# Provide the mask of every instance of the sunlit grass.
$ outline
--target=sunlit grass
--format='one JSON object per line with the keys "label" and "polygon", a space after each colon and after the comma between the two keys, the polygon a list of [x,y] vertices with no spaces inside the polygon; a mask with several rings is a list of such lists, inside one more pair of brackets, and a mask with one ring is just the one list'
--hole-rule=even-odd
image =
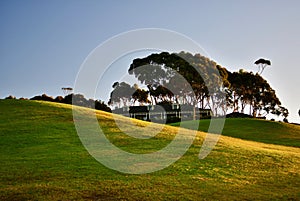
{"label": "sunlit grass", "polygon": [[[300,126],[281,122],[276,122],[256,119],[234,118],[227,118],[225,121],[224,128],[222,131],[222,135],[249,140],[260,142],[289,146],[300,147]],[[207,132],[210,123],[210,119],[201,119],[199,122],[199,131]],[[195,124],[195,121],[187,121],[183,123],[185,128],[191,128],[189,124]],[[173,123],[169,125],[180,126],[180,123]]]}
{"label": "sunlit grass", "polygon": [[[75,129],[72,116],[71,106],[53,103],[12,100],[0,100],[0,147],[1,153],[0,158],[2,163],[0,167],[0,200],[157,200],[299,200],[300,194],[300,148],[268,144],[222,136],[213,151],[203,161],[197,158],[206,133],[198,132],[194,143],[182,158],[167,168],[150,174],[136,175],[123,174],[107,168],[91,157],[80,142]],[[97,119],[111,142],[125,150],[135,153],[146,153],[158,150],[167,145],[174,137],[179,129],[175,127],[158,125],[151,123],[115,116],[119,122],[125,124],[124,129],[128,132],[137,128],[145,128],[149,126],[162,130],[159,134],[150,139],[135,139],[125,134],[117,127],[111,113],[96,111]],[[138,126],[133,127],[127,126],[129,121]],[[190,130],[183,130],[187,136],[191,135]],[[284,138],[289,138],[288,132]],[[140,135],[147,135],[147,133],[140,133]],[[297,142],[297,137],[292,139]]]}

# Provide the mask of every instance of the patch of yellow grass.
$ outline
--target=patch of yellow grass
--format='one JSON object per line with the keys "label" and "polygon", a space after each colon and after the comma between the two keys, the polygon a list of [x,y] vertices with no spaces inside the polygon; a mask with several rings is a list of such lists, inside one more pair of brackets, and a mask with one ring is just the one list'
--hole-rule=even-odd
{"label": "patch of yellow grass", "polygon": [[[126,124],[130,125],[129,122],[138,127],[130,128],[129,125],[126,129],[130,130],[131,129],[135,129],[139,127],[146,128],[151,126],[151,130],[155,131],[156,130],[162,130],[159,136],[162,137],[164,136],[167,137],[173,136],[177,134],[179,129],[186,134],[187,137],[193,136],[193,131],[186,129],[167,125],[157,124],[152,122],[140,121],[142,120],[128,118],[120,115],[110,113],[103,111],[86,108],[65,104],[49,102],[41,101],[36,101],[42,104],[50,105],[56,107],[70,109],[74,108],[78,109],[82,112],[86,112],[90,114],[95,114],[99,121],[100,125],[102,120],[107,120],[112,124],[111,132],[119,132],[120,130],[116,127],[113,126],[116,119],[120,123],[126,125]],[[270,153],[274,153],[282,155],[283,154],[289,154],[297,156],[300,156],[300,148],[291,147],[287,146],[276,145],[244,140],[236,138],[224,136],[220,136],[217,146],[223,147],[234,148],[242,149],[252,151],[261,151]],[[203,141],[203,140],[207,134],[203,132],[197,131],[197,135],[195,141],[196,144],[199,144],[199,141]],[[297,125],[285,125],[294,129],[298,129]]]}

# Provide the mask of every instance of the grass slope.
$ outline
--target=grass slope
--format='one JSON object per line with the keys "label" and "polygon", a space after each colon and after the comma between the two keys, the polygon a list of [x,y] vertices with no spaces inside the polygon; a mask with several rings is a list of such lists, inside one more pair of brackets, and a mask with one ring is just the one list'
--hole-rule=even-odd
{"label": "grass slope", "polygon": [[[224,128],[221,135],[237,138],[249,140],[266,143],[298,147],[300,147],[300,126],[292,124],[255,119],[235,118],[227,118],[225,121]],[[210,119],[203,119],[199,121],[199,131],[207,132],[210,123]],[[194,121],[187,121],[183,123],[185,128],[189,128],[189,125],[194,123]],[[176,126],[180,126],[180,123],[173,123],[169,125]]]}
{"label": "grass slope", "polygon": [[[266,144],[222,136],[214,150],[202,161],[197,157],[206,133],[199,132],[193,144],[185,155],[179,160],[167,168],[150,174],[136,175],[123,174],[106,168],[89,155],[81,143],[76,133],[72,118],[71,106],[53,103],[13,100],[0,100],[0,158],[2,163],[0,167],[0,200],[143,200],[300,200],[300,148]],[[159,135],[149,140],[135,140],[123,134],[116,126],[110,114],[98,111],[97,115],[100,123],[104,128],[109,139],[118,146],[129,151],[142,153],[157,150],[164,146],[173,138],[176,131],[176,127],[166,126]],[[150,123],[133,120],[140,126],[146,126]],[[126,122],[125,118],[119,120]],[[190,131],[186,130],[187,136]]]}

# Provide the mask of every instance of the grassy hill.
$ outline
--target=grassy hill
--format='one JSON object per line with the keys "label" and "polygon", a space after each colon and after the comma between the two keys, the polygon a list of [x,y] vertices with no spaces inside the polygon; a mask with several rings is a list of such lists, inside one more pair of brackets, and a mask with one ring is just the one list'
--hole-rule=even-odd
{"label": "grassy hill", "polygon": [[[248,119],[244,118],[227,118],[225,121],[224,128],[221,135],[237,138],[249,140],[266,143],[298,147],[300,147],[300,126],[292,124],[255,119],[249,118]],[[210,119],[203,119],[199,121],[199,131],[207,132],[210,123]],[[183,126],[186,128],[190,128],[189,124],[190,125],[196,123],[193,121],[186,121]],[[176,126],[180,126],[180,123],[173,123],[169,125]]]}
{"label": "grassy hill", "polygon": [[[90,156],[81,143],[76,133],[72,117],[71,106],[62,104],[42,102],[13,100],[0,100],[0,157],[1,161],[0,170],[0,200],[143,200],[300,200],[300,148],[260,143],[222,136],[217,145],[207,158],[200,161],[197,157],[206,133],[199,132],[193,144],[184,156],[169,167],[157,172],[140,175],[132,175],[120,173],[109,169],[97,162],[94,158]],[[149,140],[134,140],[130,137],[126,137],[116,126],[110,114],[98,110],[97,115],[99,122],[105,129],[107,137],[117,146],[132,152],[143,153],[158,150],[168,144],[172,139],[177,127],[165,126],[161,133]],[[150,123],[132,120],[140,126],[146,126]],[[190,130],[184,130],[188,136]]]}

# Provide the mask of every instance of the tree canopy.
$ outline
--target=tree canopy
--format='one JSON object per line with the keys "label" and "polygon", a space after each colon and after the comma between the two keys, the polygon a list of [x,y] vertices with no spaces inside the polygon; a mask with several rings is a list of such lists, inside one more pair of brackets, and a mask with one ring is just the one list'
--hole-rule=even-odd
{"label": "tree canopy", "polygon": [[228,99],[227,103],[229,107],[233,109],[234,112],[239,112],[244,113],[247,106],[248,106],[250,115],[255,116],[264,116],[270,113],[278,115],[286,113],[286,109],[280,105],[281,103],[276,95],[275,90],[273,90],[267,81],[260,75],[258,73],[254,74],[251,72],[247,72],[243,70],[238,71],[240,72],[234,72],[232,73],[228,71],[228,80],[231,84],[227,91]]}
{"label": "tree canopy", "polygon": [[129,74],[135,76],[146,88],[142,89],[136,85],[132,86],[124,82],[120,83],[116,82],[113,87],[109,104],[115,104],[119,103],[119,106],[123,105],[134,104],[136,101],[145,104],[149,103],[154,104],[166,103],[189,104],[204,109],[211,109],[216,116],[219,110],[226,111],[226,106],[234,112],[238,112],[245,113],[246,109],[253,116],[264,116],[268,114],[282,115],[286,118],[288,114],[288,110],[282,106],[275,92],[268,83],[261,75],[262,71],[267,65],[271,65],[271,61],[264,59],[259,59],[254,63],[260,66],[260,73],[254,73],[241,70],[237,72],[231,72],[210,59],[199,54],[193,54],[186,52],[174,53],[162,52],[160,53],[154,53],[146,57],[134,59],[130,65],[128,71]]}
{"label": "tree canopy", "polygon": [[254,62],[254,64],[256,64],[258,66],[259,70],[258,69],[258,74],[262,74],[263,70],[264,72],[265,67],[269,65],[269,66],[271,65],[271,61],[270,60],[266,60],[266,59],[261,58]]}
{"label": "tree canopy", "polygon": [[228,84],[228,82],[225,82],[226,78],[226,71],[221,71],[223,76],[220,76],[219,71],[215,62],[199,54],[192,55],[192,54],[186,52],[174,53],[163,52],[158,54],[152,54],[147,57],[134,59],[128,70],[129,74],[133,75],[143,84],[147,86],[153,104],[157,104],[162,101],[175,102],[175,103],[184,104],[196,105],[200,104],[203,109],[207,103],[215,103],[210,105],[212,108],[216,102],[217,104],[217,94],[221,92],[221,86],[223,83]]}
{"label": "tree canopy", "polygon": [[45,94],[40,95],[30,98],[30,100],[36,100],[54,102],[63,103],[67,104],[71,104],[85,107],[92,108],[99,110],[108,111],[106,112],[111,112],[111,110],[104,102],[104,101],[99,100],[87,99],[81,94],[71,94],[64,96],[66,97],[58,96],[55,98],[52,97]]}

